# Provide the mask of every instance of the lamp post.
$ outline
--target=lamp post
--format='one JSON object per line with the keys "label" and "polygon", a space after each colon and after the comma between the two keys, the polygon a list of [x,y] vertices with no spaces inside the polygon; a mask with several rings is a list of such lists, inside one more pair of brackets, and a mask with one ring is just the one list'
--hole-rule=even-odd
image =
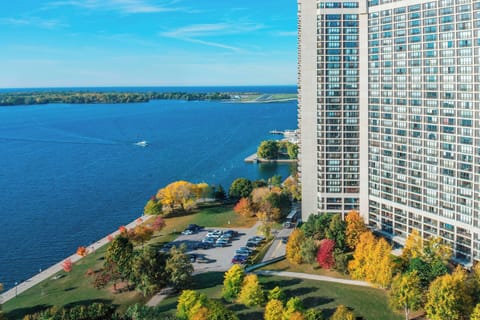
{"label": "lamp post", "polygon": [[14,284],[15,284],[15,297],[17,297],[18,291],[18,283],[16,280]]}

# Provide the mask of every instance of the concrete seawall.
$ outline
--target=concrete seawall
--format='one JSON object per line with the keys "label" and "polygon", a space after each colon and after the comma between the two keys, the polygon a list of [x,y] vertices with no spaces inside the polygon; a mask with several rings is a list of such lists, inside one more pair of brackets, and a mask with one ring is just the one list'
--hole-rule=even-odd
{"label": "concrete seawall", "polygon": [[274,159],[270,160],[268,159],[258,158],[256,153],[253,154],[244,159],[244,162],[249,163],[293,163],[297,161],[296,159]]}

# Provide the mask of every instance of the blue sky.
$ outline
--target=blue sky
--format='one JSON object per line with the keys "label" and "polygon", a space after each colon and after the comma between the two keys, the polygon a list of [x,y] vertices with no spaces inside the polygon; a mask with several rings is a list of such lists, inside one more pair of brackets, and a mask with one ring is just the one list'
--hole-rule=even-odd
{"label": "blue sky", "polygon": [[0,1],[0,88],[31,87],[109,86],[168,86],[191,85],[255,85],[296,84],[297,45],[296,30],[296,0],[253,0],[231,1],[206,0],[19,0],[17,1]]}

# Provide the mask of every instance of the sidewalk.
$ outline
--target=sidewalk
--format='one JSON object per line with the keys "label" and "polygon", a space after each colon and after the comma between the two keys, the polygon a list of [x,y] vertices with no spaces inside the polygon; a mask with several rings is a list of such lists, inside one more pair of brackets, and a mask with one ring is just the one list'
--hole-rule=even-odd
{"label": "sidewalk", "polygon": [[[26,281],[21,283],[0,295],[0,305],[16,297],[16,295],[21,293],[29,289],[39,283],[54,275],[63,269],[62,265],[65,260],[71,259],[72,263],[79,261],[82,257],[75,253],[36,275]],[[92,244],[87,247],[88,252],[91,253],[97,250],[109,242],[108,238],[110,235],[115,236],[120,233],[118,230]],[[131,229],[137,225],[137,220],[140,218],[137,218],[126,226],[127,229]],[[145,220],[146,216],[141,216],[140,219]]]}
{"label": "sidewalk", "polygon": [[364,281],[344,279],[337,278],[326,276],[317,275],[301,273],[280,271],[261,270],[263,271],[256,271],[255,273],[260,275],[269,276],[273,275],[276,276],[295,278],[313,280],[338,283],[358,286],[369,287],[373,287],[373,285],[369,283]]}

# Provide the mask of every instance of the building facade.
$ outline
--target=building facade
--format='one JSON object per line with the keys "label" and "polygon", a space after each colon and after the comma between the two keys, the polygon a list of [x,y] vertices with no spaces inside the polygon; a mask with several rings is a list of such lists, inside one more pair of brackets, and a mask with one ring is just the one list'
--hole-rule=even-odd
{"label": "building facade", "polygon": [[351,209],[358,209],[370,226],[401,243],[414,228],[424,237],[438,236],[453,247],[455,258],[465,263],[480,259],[480,229],[478,224],[480,175],[480,1],[454,0],[407,0],[331,1],[299,0],[299,126],[301,134],[300,171],[303,194],[302,212],[304,220],[311,213],[333,212],[344,213]]}

